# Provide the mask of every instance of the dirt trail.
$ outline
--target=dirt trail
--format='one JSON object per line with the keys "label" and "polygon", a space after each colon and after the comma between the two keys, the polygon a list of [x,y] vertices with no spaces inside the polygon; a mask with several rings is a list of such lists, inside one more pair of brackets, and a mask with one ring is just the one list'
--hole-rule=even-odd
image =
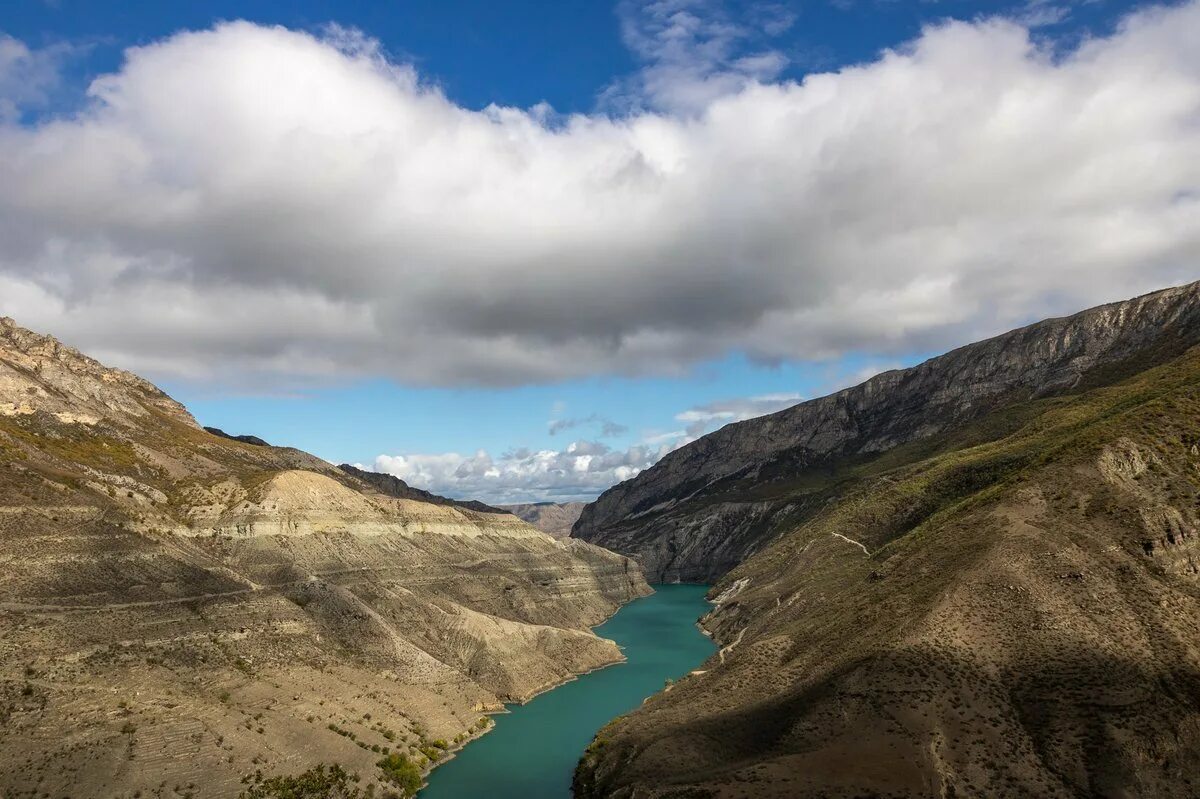
{"label": "dirt trail", "polygon": [[858,547],[863,551],[863,553],[869,557],[871,553],[869,551],[862,543],[837,532],[833,532],[831,535]]}

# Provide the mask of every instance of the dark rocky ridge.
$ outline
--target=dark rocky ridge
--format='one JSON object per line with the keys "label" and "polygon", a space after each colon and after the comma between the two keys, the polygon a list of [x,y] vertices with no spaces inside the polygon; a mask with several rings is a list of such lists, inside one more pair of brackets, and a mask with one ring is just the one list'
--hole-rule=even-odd
{"label": "dark rocky ridge", "polygon": [[996,409],[1033,398],[1066,393],[1159,363],[1200,342],[1200,282],[1038,323],[955,350],[908,369],[885,372],[857,386],[764,417],[730,424],[664,457],[657,465],[610,489],[584,510],[571,535],[637,558],[651,581],[712,582],[788,528],[805,520],[828,499],[822,492],[846,465],[879,455],[897,446],[944,435]]}
{"label": "dark rocky ridge", "polygon": [[427,491],[410,486],[404,481],[392,475],[364,470],[348,464],[339,464],[339,469],[367,483],[384,495],[400,499],[409,499],[439,505],[458,507],[485,513],[508,513],[506,509],[497,508],[475,500],[457,500],[433,494]]}
{"label": "dark rocky ridge", "polygon": [[214,435],[231,440],[256,446],[270,446],[268,442],[261,438],[253,435],[235,435],[227,433],[223,430],[217,427],[205,426],[204,430]]}

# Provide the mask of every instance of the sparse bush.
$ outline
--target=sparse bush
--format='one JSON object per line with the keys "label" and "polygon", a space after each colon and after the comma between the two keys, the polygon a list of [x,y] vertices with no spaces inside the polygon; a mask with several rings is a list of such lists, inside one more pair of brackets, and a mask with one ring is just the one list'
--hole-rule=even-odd
{"label": "sparse bush", "polygon": [[263,779],[260,771],[251,777],[243,778],[243,782],[251,783],[250,787],[239,795],[239,799],[361,799],[364,793],[355,785],[352,777],[339,765],[327,766],[320,764],[300,774],[293,776],[279,776]]}
{"label": "sparse bush", "polygon": [[409,797],[414,796],[421,786],[422,780],[420,769],[403,754],[393,753],[376,762],[385,780],[400,790],[402,796]]}

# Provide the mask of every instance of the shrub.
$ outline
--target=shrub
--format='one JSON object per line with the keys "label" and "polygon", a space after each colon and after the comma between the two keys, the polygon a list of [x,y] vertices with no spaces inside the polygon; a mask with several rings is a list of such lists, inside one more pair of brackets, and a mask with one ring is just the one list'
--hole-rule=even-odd
{"label": "shrub", "polygon": [[295,776],[279,776],[263,779],[260,772],[242,781],[254,783],[239,795],[239,799],[362,799],[363,792],[353,784],[354,780],[341,766],[335,764],[327,768],[323,763]]}
{"label": "shrub", "polygon": [[383,773],[383,778],[400,790],[402,795],[406,797],[414,796],[421,786],[422,780],[420,769],[403,754],[399,753],[392,753],[378,761],[377,765]]}

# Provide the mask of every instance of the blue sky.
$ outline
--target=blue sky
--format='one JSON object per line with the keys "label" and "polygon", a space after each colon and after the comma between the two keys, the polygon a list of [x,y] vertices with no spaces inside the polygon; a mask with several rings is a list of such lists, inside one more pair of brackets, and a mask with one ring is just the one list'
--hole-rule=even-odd
{"label": "blue sky", "polygon": [[[482,0],[389,0],[306,0],[284,3],[261,0],[130,0],[117,4],[100,0],[15,0],[6,4],[1,30],[29,44],[68,42],[88,47],[87,55],[72,66],[75,80],[63,97],[82,90],[87,77],[118,69],[125,47],[148,43],[184,29],[206,29],[218,21],[241,19],[314,31],[331,22],[357,28],[380,40],[393,55],[416,64],[454,100],[477,109],[492,103],[525,107],[545,101],[561,112],[591,111],[600,92],[616,78],[637,70],[640,61],[622,41],[618,6],[604,2],[521,0],[499,3]],[[1068,42],[1078,36],[1107,31],[1133,4],[1106,0],[1078,3],[1034,3],[999,0],[843,0],[832,2],[728,3],[725,12],[734,17],[752,15],[755,8],[772,7],[795,22],[775,39],[776,47],[787,54],[791,63],[781,76],[796,78],[811,70],[824,70],[872,59],[879,51],[917,36],[922,25],[949,17],[966,18],[999,14],[1020,18],[1035,14],[1062,21],[1043,27]]]}
{"label": "blue sky", "polygon": [[[834,2],[264,2],[108,2],[17,0],[0,15],[0,168],[14,177],[0,202],[0,312],[156,380],[207,424],[390,471],[433,491],[497,501],[588,498],[708,429],[809,398],[1024,322],[1194,277],[1196,175],[1186,162],[1196,145],[1185,131],[1197,60],[1187,52],[1197,4],[838,0]],[[1164,101],[1127,119],[1103,107],[1132,108],[1155,85]]]}

